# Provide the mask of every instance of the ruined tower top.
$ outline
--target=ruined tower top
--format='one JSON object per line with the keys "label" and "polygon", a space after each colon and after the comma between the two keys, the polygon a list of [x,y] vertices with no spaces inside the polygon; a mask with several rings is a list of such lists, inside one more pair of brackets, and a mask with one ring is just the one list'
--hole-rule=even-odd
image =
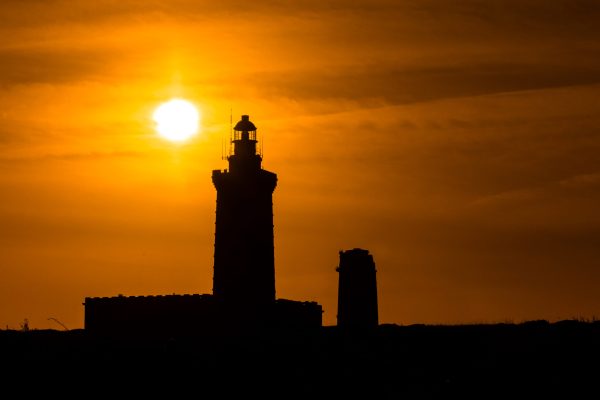
{"label": "ruined tower top", "polygon": [[368,250],[356,248],[346,251],[340,251],[340,263],[337,269],[339,273],[338,302],[338,312],[337,319],[339,327],[354,329],[361,329],[377,327],[378,321],[377,289],[376,280],[376,269],[373,257]]}

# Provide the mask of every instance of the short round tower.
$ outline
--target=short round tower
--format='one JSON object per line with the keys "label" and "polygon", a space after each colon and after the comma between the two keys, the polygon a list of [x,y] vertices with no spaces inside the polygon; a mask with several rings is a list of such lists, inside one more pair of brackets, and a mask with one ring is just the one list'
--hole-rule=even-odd
{"label": "short round tower", "polygon": [[376,272],[375,264],[372,256],[368,250],[353,248],[355,249],[344,251],[340,251],[340,260],[339,267],[335,270],[339,271],[338,305],[337,323],[339,327],[360,329],[363,328],[370,328],[378,326],[378,310],[377,295]]}

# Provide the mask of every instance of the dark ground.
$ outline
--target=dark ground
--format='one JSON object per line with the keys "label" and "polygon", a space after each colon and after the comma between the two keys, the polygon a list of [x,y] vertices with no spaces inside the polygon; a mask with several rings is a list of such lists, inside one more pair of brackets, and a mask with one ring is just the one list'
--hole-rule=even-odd
{"label": "dark ground", "polygon": [[317,332],[258,332],[173,339],[111,338],[91,337],[81,330],[63,332],[48,330],[20,331],[0,331],[0,356],[5,370],[2,374],[3,387],[23,381],[30,382],[21,389],[43,390],[49,395],[75,387],[82,387],[81,398],[108,394],[111,398],[134,394],[136,398],[150,394],[156,397],[160,392],[171,398],[200,398],[215,394],[227,398],[237,395],[245,398],[258,393],[261,397],[294,398],[346,397],[353,398],[543,398],[551,395],[571,398],[598,397],[600,378],[600,322],[564,321],[550,324],[544,320],[515,325],[509,324],[453,326],[408,326],[382,325],[375,331],[350,334],[333,327],[326,327]]}

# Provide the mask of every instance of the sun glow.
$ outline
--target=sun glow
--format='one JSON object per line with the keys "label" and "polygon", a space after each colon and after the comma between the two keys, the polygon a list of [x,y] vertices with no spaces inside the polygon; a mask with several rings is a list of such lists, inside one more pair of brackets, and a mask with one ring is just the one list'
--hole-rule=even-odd
{"label": "sun glow", "polygon": [[158,106],[154,112],[152,117],[156,124],[156,129],[160,136],[171,141],[184,141],[197,133],[199,127],[200,115],[197,109],[191,102],[181,99],[173,99]]}

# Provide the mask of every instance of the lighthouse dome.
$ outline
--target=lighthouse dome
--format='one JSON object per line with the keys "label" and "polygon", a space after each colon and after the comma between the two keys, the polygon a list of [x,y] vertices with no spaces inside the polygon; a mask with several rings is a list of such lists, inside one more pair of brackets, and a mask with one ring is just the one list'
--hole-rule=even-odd
{"label": "lighthouse dome", "polygon": [[256,131],[256,127],[255,126],[249,119],[249,115],[242,115],[240,121],[235,125],[234,130],[237,131],[241,131],[245,132]]}

